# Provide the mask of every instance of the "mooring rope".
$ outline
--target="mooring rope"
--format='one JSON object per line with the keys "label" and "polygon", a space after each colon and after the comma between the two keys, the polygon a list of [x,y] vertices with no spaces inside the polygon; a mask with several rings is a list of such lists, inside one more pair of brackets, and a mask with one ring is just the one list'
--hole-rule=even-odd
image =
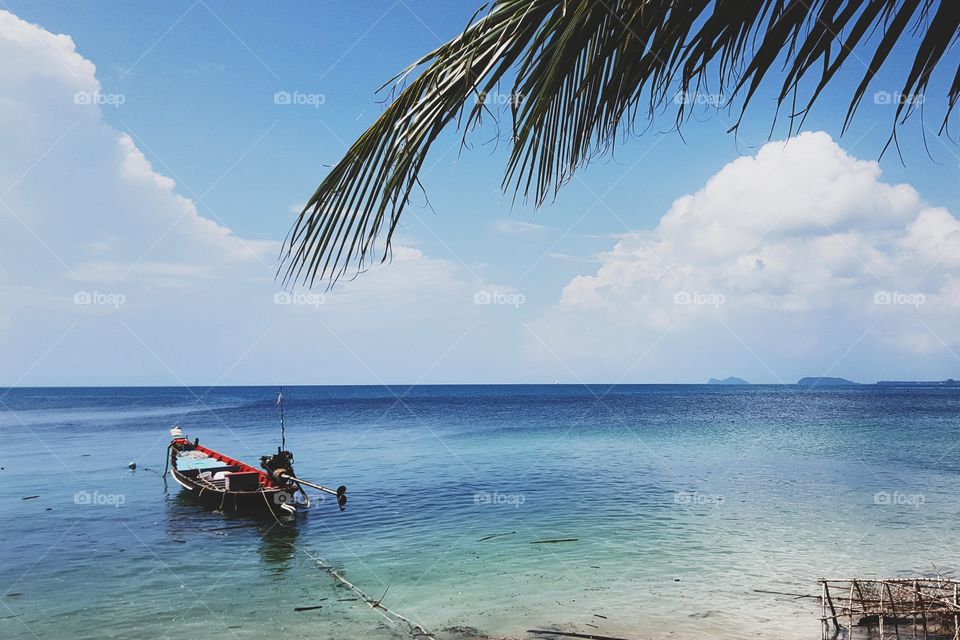
{"label": "mooring rope", "polygon": [[278,519],[271,506],[267,498],[262,486],[259,491],[263,498],[267,507],[268,512],[272,515],[278,525],[282,527],[286,526]]}
{"label": "mooring rope", "polygon": [[382,597],[379,601],[373,599],[361,589],[345,578],[322,558],[311,553],[305,549],[298,547],[292,543],[284,542],[295,549],[302,552],[313,560],[320,568],[353,591],[374,610],[379,609],[384,618],[391,622],[396,622],[390,616],[406,624],[411,635],[415,635],[425,637],[431,640],[437,640],[422,625],[399,613],[388,608],[382,604]]}

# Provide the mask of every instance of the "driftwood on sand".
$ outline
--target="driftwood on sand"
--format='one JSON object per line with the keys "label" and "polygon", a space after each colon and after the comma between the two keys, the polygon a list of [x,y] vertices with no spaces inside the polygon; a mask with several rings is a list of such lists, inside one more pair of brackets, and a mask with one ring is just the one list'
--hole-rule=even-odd
{"label": "driftwood on sand", "polygon": [[510,532],[500,533],[488,535],[478,540],[478,542],[481,542],[492,539],[508,535],[516,534],[516,531],[512,531]]}
{"label": "driftwood on sand", "polygon": [[561,538],[557,539],[549,539],[543,540],[531,541],[530,544],[549,544],[570,542],[574,542],[578,541],[578,538]]}
{"label": "driftwood on sand", "polygon": [[551,636],[582,639],[589,640],[628,640],[628,639],[610,636],[570,632],[566,632],[555,630],[542,630],[532,629],[527,631],[528,634],[535,635]]}

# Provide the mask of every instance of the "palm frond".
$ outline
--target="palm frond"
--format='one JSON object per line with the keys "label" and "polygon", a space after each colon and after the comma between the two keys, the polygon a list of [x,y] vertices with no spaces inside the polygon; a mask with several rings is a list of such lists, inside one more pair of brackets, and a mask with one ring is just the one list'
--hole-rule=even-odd
{"label": "palm frond", "polygon": [[[333,282],[353,266],[358,269],[389,256],[390,243],[431,146],[453,120],[465,135],[479,122],[487,107],[470,97],[489,93],[503,81],[512,83],[512,144],[502,187],[540,206],[570,179],[575,171],[593,158],[610,150],[622,133],[630,131],[639,117],[651,118],[679,93],[695,94],[715,79],[720,95],[740,101],[740,119],[766,78],[780,73],[777,106],[790,105],[790,131],[798,126],[842,66],[864,66],[863,77],[851,96],[843,126],[846,130],[871,82],[890,57],[895,45],[911,47],[915,58],[905,76],[896,110],[891,137],[926,93],[934,70],[941,64],[958,64],[946,59],[960,28],[960,2],[949,0],[495,0],[482,6],[461,34],[419,60],[385,86],[397,87],[391,103],[324,179],[299,216],[287,238],[281,268],[285,284]],[[960,97],[960,64],[947,91],[945,126]],[[683,122],[688,107],[681,100],[677,107],[677,124]],[[801,99],[801,85],[814,87]]]}

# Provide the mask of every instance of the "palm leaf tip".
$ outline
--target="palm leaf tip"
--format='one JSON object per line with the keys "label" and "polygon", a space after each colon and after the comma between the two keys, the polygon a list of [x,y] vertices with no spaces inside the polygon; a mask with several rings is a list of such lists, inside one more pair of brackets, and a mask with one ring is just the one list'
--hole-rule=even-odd
{"label": "palm leaf tip", "polygon": [[[511,106],[511,147],[502,186],[539,207],[592,158],[609,150],[623,131],[631,131],[636,120],[669,108],[676,93],[693,94],[712,84],[728,102],[738,97],[740,119],[769,76],[780,75],[775,93],[778,106],[790,105],[790,130],[794,131],[842,67],[865,63],[861,81],[852,92],[843,124],[847,128],[878,71],[889,62],[894,47],[913,50],[913,60],[901,85],[892,120],[891,137],[925,95],[936,68],[949,65],[955,79],[947,89],[944,128],[960,97],[960,69],[947,59],[960,29],[960,2],[951,0],[760,0],[496,0],[484,5],[466,29],[395,77],[396,94],[381,116],[359,137],[321,183],[288,234],[280,268],[285,283],[333,283],[349,270],[387,259],[392,238],[433,142],[453,120],[466,136],[488,108],[482,100],[470,103],[471,96],[490,92],[509,77],[513,95],[523,98]],[[683,100],[676,105],[678,126],[690,112]]]}

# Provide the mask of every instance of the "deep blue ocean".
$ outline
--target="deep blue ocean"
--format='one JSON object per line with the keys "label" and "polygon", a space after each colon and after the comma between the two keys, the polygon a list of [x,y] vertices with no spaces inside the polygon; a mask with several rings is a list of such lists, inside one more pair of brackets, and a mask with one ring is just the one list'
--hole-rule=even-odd
{"label": "deep blue ocean", "polygon": [[498,637],[525,638],[527,629],[554,629],[632,638],[819,638],[817,600],[766,593],[817,594],[817,577],[958,575],[960,498],[960,389],[947,387],[644,386],[522,386],[285,387],[286,435],[300,477],[350,489],[346,512],[327,500],[293,523],[213,512],[193,502],[163,471],[170,427],[178,424],[191,439],[253,464],[280,444],[276,387],[0,389],[0,638],[410,638],[410,628],[370,607],[318,565],[318,558],[386,606],[440,637],[463,637],[469,628]]}

